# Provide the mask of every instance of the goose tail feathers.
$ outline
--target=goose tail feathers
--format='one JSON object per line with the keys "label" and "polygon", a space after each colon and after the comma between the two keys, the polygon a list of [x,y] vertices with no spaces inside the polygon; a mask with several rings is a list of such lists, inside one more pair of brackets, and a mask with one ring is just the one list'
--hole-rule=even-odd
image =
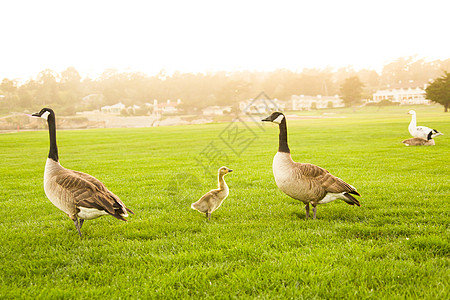
{"label": "goose tail feathers", "polygon": [[[344,193],[345,199],[343,199],[346,203],[350,205],[354,205],[361,206],[360,202],[354,197],[348,193]],[[360,195],[359,193],[355,191],[350,193],[354,194],[361,196]]]}
{"label": "goose tail feathers", "polygon": [[360,193],[355,190],[348,193],[353,194],[358,196],[361,196]]}
{"label": "goose tail feathers", "polygon": [[134,212],[128,208],[124,206],[123,206],[119,208],[121,209],[114,209],[114,214],[110,214],[114,217],[118,219],[123,221],[127,221],[125,218],[129,216],[128,213],[128,212],[134,215]]}
{"label": "goose tail feathers", "polygon": [[444,134],[434,129],[433,130],[431,133],[433,134],[430,136],[434,137],[442,135],[444,135]]}

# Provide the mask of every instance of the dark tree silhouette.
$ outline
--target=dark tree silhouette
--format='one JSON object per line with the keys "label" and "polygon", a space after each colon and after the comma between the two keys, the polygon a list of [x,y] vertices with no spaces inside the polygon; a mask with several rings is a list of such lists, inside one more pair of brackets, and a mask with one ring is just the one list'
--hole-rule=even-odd
{"label": "dark tree silhouette", "polygon": [[353,106],[353,107],[357,104],[361,102],[362,98],[364,84],[361,82],[358,76],[353,76],[348,78],[347,78],[341,86],[340,90],[341,94],[341,97],[347,107]]}
{"label": "dark tree silhouette", "polygon": [[444,106],[444,111],[447,112],[450,104],[450,73],[445,70],[444,75],[434,80],[426,89],[426,98],[440,104]]}

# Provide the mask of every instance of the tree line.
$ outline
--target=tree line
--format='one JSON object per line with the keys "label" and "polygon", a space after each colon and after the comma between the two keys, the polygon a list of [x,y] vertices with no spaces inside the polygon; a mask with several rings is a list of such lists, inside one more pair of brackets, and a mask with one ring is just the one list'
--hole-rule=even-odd
{"label": "tree line", "polygon": [[186,111],[203,108],[212,105],[233,105],[242,100],[249,99],[263,91],[272,98],[287,100],[293,95],[341,95],[345,89],[343,85],[349,78],[356,77],[360,82],[359,87],[362,98],[371,98],[372,93],[381,88],[399,86],[405,84],[420,86],[427,84],[430,80],[442,75],[444,71],[450,71],[450,59],[429,62],[415,57],[402,57],[384,66],[380,74],[373,70],[365,69],[356,71],[350,67],[334,70],[330,68],[320,69],[304,69],[300,72],[283,69],[267,72],[248,71],[230,72],[198,73],[194,74],[177,72],[169,75],[162,71],[158,74],[152,76],[139,72],[119,72],[113,69],[105,70],[97,79],[83,78],[74,67],[70,67],[60,73],[47,69],[42,71],[33,78],[22,84],[14,79],[3,78],[0,85],[0,113],[19,111],[33,111],[44,106],[51,106],[63,115],[71,115],[77,111],[97,109],[105,105],[110,105],[121,102],[127,105],[153,103],[154,98],[160,102],[181,100],[181,105]]}

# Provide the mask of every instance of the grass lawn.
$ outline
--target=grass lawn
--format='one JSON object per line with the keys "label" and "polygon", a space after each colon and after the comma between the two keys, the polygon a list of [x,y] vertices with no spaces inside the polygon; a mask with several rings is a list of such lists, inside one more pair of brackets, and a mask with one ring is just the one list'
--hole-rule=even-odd
{"label": "grass lawn", "polygon": [[[408,137],[409,107],[369,108],[358,110],[330,110],[332,118],[315,118],[324,111],[297,113],[302,119],[288,118],[288,139],[294,161],[318,164],[357,188],[361,195],[362,207],[354,207],[340,201],[317,206],[317,220],[305,220],[304,205],[280,192],[274,182],[271,165],[278,146],[278,129],[275,125],[246,122],[135,129],[100,129],[57,132],[61,164],[67,168],[86,172],[98,178],[136,213],[123,222],[108,216],[86,221],[82,229],[84,236],[80,239],[71,220],[49,202],[43,191],[43,172],[48,149],[48,131],[1,134],[0,139],[0,298],[100,298],[104,299],[133,298],[173,299],[177,298],[350,299],[360,298],[385,299],[448,299],[450,287],[449,231],[450,193],[450,113],[444,114],[442,107],[415,107],[418,114],[418,124],[438,129],[445,134],[436,138],[435,147],[406,147],[400,142]],[[216,185],[216,171],[223,164],[235,171],[225,177],[231,193],[209,222],[205,216],[189,208],[190,204]]]}

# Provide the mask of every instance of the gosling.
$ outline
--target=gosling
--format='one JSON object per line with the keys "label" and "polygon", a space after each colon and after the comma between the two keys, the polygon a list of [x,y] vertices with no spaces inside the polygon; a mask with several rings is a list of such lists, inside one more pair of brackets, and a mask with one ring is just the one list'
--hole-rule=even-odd
{"label": "gosling", "polygon": [[223,201],[229,194],[229,189],[224,179],[225,175],[233,171],[226,167],[220,167],[218,170],[218,188],[212,190],[208,192],[204,195],[196,202],[191,204],[191,208],[200,212],[205,213],[208,220],[211,220],[211,215],[215,210],[219,208]]}
{"label": "gosling", "polygon": [[401,141],[407,146],[434,146],[435,144],[435,142],[433,138],[432,137],[432,132],[429,132],[428,136],[427,134],[427,139],[425,139],[417,137],[412,138]]}

